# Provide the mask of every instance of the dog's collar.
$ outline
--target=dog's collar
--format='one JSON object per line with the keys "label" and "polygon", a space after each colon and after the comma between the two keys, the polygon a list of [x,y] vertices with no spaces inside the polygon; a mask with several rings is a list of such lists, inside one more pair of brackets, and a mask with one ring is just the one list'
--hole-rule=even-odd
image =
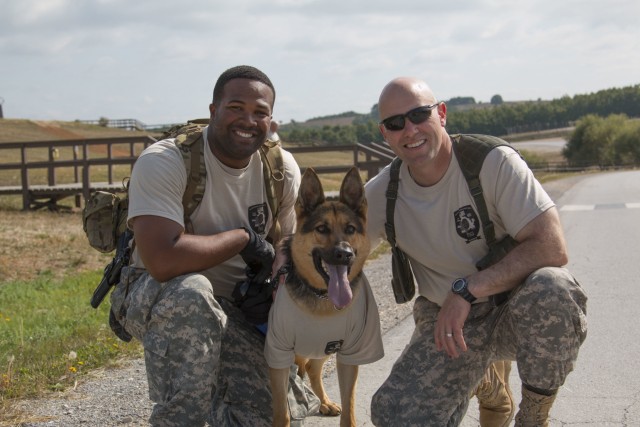
{"label": "dog's collar", "polygon": [[328,299],[328,292],[327,290],[323,290],[312,287],[310,285],[306,285],[307,287],[317,298],[322,299]]}
{"label": "dog's collar", "polygon": [[[310,285],[298,275],[294,273],[293,278],[294,281],[299,283],[302,285],[302,289],[304,289],[319,299],[328,299],[328,290],[324,289],[318,289]],[[292,264],[290,261],[281,267],[278,271],[277,275],[278,277],[285,276],[285,278],[293,271]]]}

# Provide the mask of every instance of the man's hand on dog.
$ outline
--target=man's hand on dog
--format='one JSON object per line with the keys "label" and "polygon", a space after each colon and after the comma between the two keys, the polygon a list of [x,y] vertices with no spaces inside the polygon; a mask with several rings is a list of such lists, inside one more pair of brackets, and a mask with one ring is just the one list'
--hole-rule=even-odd
{"label": "man's hand on dog", "polygon": [[243,260],[255,275],[251,280],[256,283],[263,283],[271,276],[272,266],[275,255],[272,245],[267,242],[258,234],[250,228],[243,227],[249,236],[249,241],[239,253]]}
{"label": "man's hand on dog", "polygon": [[471,304],[459,296],[452,293],[447,297],[442,306],[438,315],[434,335],[436,346],[439,351],[445,351],[450,357],[457,358],[459,355],[459,351],[467,351],[467,346],[463,334],[463,326],[470,312]]}

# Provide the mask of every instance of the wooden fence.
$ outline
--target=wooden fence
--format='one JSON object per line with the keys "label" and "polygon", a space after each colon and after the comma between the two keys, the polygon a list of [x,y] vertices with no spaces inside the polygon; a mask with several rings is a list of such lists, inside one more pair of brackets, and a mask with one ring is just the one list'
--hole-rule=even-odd
{"label": "wooden fence", "polygon": [[[128,166],[124,176],[128,176],[140,152],[155,141],[152,137],[144,136],[131,137],[3,143],[0,144],[0,195],[22,195],[22,206],[24,210],[46,208],[53,210],[60,208],[59,201],[67,197],[75,197],[75,207],[81,207],[83,198],[87,199],[93,191],[100,190],[114,192],[123,191],[122,176],[117,179],[113,168],[119,165]],[[368,179],[376,175],[381,168],[388,164],[393,157],[391,150],[384,144],[371,143],[342,146],[302,147],[286,147],[292,154],[305,153],[350,152],[353,157],[353,164],[334,166],[313,166],[318,174],[343,173],[355,165],[366,173]],[[9,182],[14,185],[1,185],[5,182]],[[37,169],[46,171],[38,174]]]}
{"label": "wooden fence", "polygon": [[[75,205],[81,207],[81,197],[88,198],[91,192],[99,190],[115,192],[123,190],[122,182],[115,180],[114,167],[118,165],[127,165],[130,170],[141,151],[156,140],[147,136],[108,138],[4,143],[0,144],[0,182],[18,182],[14,185],[0,186],[0,195],[22,195],[23,206],[24,210],[46,207],[53,210],[58,208],[58,201],[69,196],[75,196]],[[99,182],[92,177],[92,168],[105,169]],[[40,175],[37,183],[33,183],[35,170],[46,170],[45,176]],[[58,175],[63,170],[67,175],[61,180]]]}

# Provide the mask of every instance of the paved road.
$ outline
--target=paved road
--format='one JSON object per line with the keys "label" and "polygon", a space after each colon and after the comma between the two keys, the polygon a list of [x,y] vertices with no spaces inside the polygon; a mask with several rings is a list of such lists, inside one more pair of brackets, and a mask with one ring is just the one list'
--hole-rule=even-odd
{"label": "paved road", "polygon": [[[570,253],[569,268],[584,287],[589,297],[588,311],[589,331],[587,339],[581,350],[577,365],[562,389],[552,411],[551,426],[570,425],[574,427],[599,426],[640,426],[640,342],[636,319],[640,304],[640,286],[638,282],[640,258],[637,244],[640,240],[640,171],[625,171],[587,176],[555,200],[559,207]],[[357,393],[357,414],[359,426],[371,426],[368,407],[373,393],[384,379],[409,338],[413,328],[411,319],[407,318],[399,326],[384,335],[386,357],[377,363],[361,367]],[[339,425],[337,420],[317,416],[307,419],[306,426],[314,427]],[[477,406],[473,400],[462,425],[466,427],[478,426]],[[325,381],[329,395],[338,399],[337,379],[334,374]],[[510,376],[514,393],[519,401],[520,381],[515,368]]]}
{"label": "paved road", "polygon": [[513,143],[514,146],[520,150],[545,151],[551,151],[560,152],[566,144],[566,140],[562,138],[550,138],[546,139],[517,142]]}

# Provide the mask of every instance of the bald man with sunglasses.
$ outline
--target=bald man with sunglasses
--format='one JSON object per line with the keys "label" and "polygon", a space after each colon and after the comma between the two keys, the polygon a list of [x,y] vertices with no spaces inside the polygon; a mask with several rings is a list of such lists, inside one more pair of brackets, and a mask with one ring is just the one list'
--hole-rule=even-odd
{"label": "bald man with sunglasses", "polygon": [[[494,148],[484,160],[479,177],[497,240],[509,234],[519,243],[502,260],[479,272],[475,265],[488,251],[473,198],[453,152],[452,140],[445,129],[447,114],[446,104],[438,101],[426,83],[416,78],[396,78],[385,86],[379,98],[380,132],[402,162],[394,220],[397,244],[408,255],[417,283],[418,293],[413,310],[416,327],[410,342],[394,365],[390,375],[373,397],[371,406],[372,420],[376,426],[456,426],[463,420],[471,396],[476,392],[482,405],[483,401],[497,403],[508,394],[508,360],[517,361],[522,387],[522,399],[516,419],[516,426],[547,426],[550,410],[558,390],[574,366],[579,348],[586,336],[586,295],[571,274],[562,267],[568,260],[564,237],[558,214],[553,202],[517,153],[509,147]],[[368,230],[374,246],[385,238],[386,198],[390,167],[386,167],[365,186],[369,207]],[[512,411],[483,422],[481,409],[481,425],[509,425]],[[490,296],[508,292],[508,299],[499,306],[489,301]],[[463,213],[467,230],[461,230],[460,217]],[[486,378],[497,372],[502,378]]]}

